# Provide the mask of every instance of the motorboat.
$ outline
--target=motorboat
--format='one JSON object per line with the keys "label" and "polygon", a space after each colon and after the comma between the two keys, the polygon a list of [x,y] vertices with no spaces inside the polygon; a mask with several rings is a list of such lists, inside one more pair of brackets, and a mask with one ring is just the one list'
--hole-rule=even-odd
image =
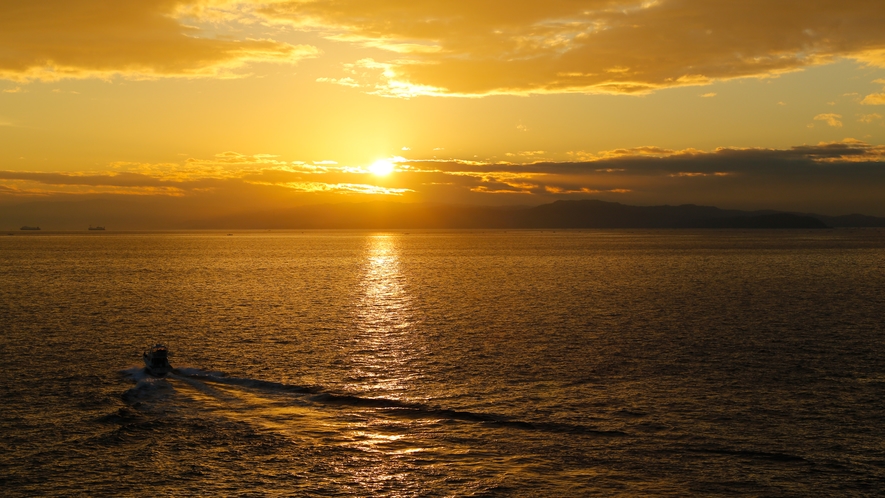
{"label": "motorboat", "polygon": [[168,360],[169,353],[167,346],[160,344],[156,344],[143,353],[143,359],[145,363],[147,372],[151,375],[157,377],[163,377],[172,371],[172,367]]}

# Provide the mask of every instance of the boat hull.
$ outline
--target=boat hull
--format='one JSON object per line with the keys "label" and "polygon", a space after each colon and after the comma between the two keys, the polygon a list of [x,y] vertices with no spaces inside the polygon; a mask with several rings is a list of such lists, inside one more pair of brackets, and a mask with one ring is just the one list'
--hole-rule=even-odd
{"label": "boat hull", "polygon": [[143,354],[143,360],[145,364],[145,369],[148,374],[155,377],[164,377],[173,370],[165,354],[159,355],[154,355],[147,352]]}

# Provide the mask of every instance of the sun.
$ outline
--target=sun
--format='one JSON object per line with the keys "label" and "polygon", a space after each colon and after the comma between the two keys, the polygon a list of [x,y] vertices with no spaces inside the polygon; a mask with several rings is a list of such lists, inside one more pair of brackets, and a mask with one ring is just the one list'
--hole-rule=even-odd
{"label": "sun", "polygon": [[374,174],[380,176],[385,176],[393,172],[394,168],[394,164],[390,161],[385,159],[379,159],[372,164],[368,169]]}

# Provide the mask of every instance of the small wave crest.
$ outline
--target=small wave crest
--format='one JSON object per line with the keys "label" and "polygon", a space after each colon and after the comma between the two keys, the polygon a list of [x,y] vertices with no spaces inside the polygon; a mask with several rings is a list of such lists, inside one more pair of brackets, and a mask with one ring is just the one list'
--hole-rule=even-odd
{"label": "small wave crest", "polygon": [[141,420],[141,415],[131,408],[127,406],[128,407],[123,407],[112,413],[102,416],[97,419],[98,422],[108,424],[118,424],[122,425],[132,423]]}

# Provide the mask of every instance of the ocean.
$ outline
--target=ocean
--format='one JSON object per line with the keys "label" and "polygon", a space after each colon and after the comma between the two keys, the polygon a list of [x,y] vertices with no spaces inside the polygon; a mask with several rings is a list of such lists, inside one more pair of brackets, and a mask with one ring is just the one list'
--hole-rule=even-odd
{"label": "ocean", "polygon": [[[428,496],[749,495],[753,496],[876,495],[885,487],[885,230],[835,230],[313,231],[304,232],[32,233],[0,236],[0,400],[0,487],[4,496]],[[169,345],[174,372],[162,380],[145,374],[140,353],[156,342]]]}

